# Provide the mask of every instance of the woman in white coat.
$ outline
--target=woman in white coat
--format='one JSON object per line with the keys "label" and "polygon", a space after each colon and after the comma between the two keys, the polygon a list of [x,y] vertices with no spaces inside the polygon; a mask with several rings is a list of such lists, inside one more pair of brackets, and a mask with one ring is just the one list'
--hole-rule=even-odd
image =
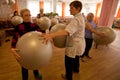
{"label": "woman in white coat", "polygon": [[84,18],[81,13],[82,5],[83,4],[79,1],[74,1],[70,3],[70,14],[74,16],[74,17],[71,21],[66,27],[65,29],[58,32],[53,33],[49,34],[43,34],[43,38],[44,37],[46,42],[57,36],[61,36],[66,35],[68,36],[66,44],[65,55],[65,66],[66,72],[64,76],[64,78],[66,78],[68,80],[72,80],[72,74],[73,72],[77,72],[78,74],[79,70],[79,59],[80,55],[82,55],[85,49],[85,41],[84,37],[85,31],[85,23]]}

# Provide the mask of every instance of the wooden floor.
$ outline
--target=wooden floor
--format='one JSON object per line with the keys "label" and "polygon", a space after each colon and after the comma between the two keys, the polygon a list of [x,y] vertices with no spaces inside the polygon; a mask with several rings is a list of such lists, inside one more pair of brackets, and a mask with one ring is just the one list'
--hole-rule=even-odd
{"label": "wooden floor", "polygon": [[[72,80],[120,80],[120,30],[116,29],[115,28],[115,32],[117,35],[115,41],[106,47],[107,46],[99,46],[97,47],[99,48],[95,49],[94,45],[90,52],[90,54],[92,57],[92,59],[86,59],[85,57],[86,62],[84,62],[80,61],[80,72],[77,74],[74,73],[73,77],[74,79]],[[19,64],[15,59],[11,52],[10,47],[10,42],[6,42],[8,43],[3,43],[2,47],[0,47],[0,80],[22,80],[21,77],[21,68]],[[53,52],[53,56],[50,62],[47,66],[44,67],[39,70],[43,76],[43,80],[65,80],[61,78],[61,74],[65,72],[64,63],[64,49],[60,49],[53,46],[54,51]],[[33,74],[31,70],[29,70],[29,80],[35,80]]]}

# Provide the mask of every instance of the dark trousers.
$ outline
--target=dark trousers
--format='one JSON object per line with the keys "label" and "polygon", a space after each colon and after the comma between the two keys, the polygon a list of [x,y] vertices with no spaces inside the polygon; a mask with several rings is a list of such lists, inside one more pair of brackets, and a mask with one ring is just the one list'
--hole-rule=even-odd
{"label": "dark trousers", "polygon": [[[22,80],[28,80],[28,69],[25,69],[23,66],[22,68]],[[34,77],[35,76],[39,74],[39,71],[37,70],[33,70]]]}
{"label": "dark trousers", "polygon": [[79,71],[79,64],[80,66],[79,61],[79,56],[77,56],[74,58],[69,57],[65,55],[65,65],[66,73],[66,77],[68,80],[72,80],[72,77],[73,71]]}
{"label": "dark trousers", "polygon": [[85,51],[81,57],[88,56],[89,56],[89,52],[92,46],[93,39],[91,39],[85,38],[86,45],[85,50]]}

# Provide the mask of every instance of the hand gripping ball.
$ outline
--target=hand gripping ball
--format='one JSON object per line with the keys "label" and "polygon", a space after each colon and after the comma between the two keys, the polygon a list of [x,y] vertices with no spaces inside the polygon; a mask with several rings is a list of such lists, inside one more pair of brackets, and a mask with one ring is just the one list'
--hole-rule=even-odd
{"label": "hand gripping ball", "polygon": [[[66,46],[66,42],[67,36],[59,36],[54,38],[53,37],[53,42],[56,47],[60,48],[64,48]],[[65,29],[66,25],[61,23],[59,23],[55,25],[51,28],[50,33],[54,33]]]}
{"label": "hand gripping ball", "polygon": [[38,26],[42,29],[40,30],[45,30],[49,29],[49,28],[51,25],[51,20],[47,17],[44,16],[44,17],[39,18],[37,21]]}
{"label": "hand gripping ball", "polygon": [[104,35],[107,37],[103,38],[102,38],[97,35],[93,33],[93,40],[94,40],[96,44],[105,45],[109,44],[115,40],[116,35],[112,28],[106,27],[97,27],[96,30],[101,32],[105,34]]}
{"label": "hand gripping ball", "polygon": [[16,45],[16,48],[19,50],[18,53],[21,57],[20,60],[17,61],[25,68],[28,69],[36,70],[34,69],[39,69],[44,66],[48,64],[52,56],[52,47],[51,42],[48,42],[48,44],[43,43],[43,37],[40,37],[41,33],[36,31],[31,31],[33,32],[29,32],[20,37]]}
{"label": "hand gripping ball", "polygon": [[23,21],[22,17],[18,16],[14,16],[11,21],[14,26],[15,26],[22,23]]}

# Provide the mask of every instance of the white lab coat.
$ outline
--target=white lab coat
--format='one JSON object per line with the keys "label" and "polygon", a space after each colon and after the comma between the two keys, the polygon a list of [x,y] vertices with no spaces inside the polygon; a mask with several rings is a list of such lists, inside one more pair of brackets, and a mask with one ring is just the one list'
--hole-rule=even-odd
{"label": "white lab coat", "polygon": [[78,56],[82,55],[85,49],[85,44],[86,46],[85,41],[85,37],[84,39],[85,31],[85,23],[84,18],[81,13],[77,13],[79,14],[76,14],[69,24],[66,26],[65,31],[66,29],[69,33],[69,37],[68,35],[67,39],[65,52],[65,56],[66,55],[70,57],[75,58],[76,54]]}

